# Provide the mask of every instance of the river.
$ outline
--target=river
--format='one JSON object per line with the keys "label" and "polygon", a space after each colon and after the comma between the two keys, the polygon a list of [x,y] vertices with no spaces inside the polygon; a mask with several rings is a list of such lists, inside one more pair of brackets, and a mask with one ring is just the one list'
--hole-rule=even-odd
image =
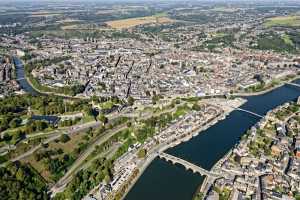
{"label": "river", "polygon": [[[208,170],[231,149],[234,145],[238,143],[241,136],[252,126],[260,120],[259,118],[247,113],[240,111],[234,111],[224,119],[208,129],[202,132],[196,137],[189,141],[167,150],[166,152],[173,155],[184,159],[190,162],[198,165]],[[185,170],[185,168],[179,165],[173,165],[165,161],[156,158],[149,166],[125,198],[127,200],[191,200],[195,191],[203,181],[204,177]],[[241,108],[263,115],[270,110],[286,102],[294,100],[300,95],[300,88],[293,86],[285,85],[263,95],[247,97],[247,102]],[[19,58],[14,57],[14,61],[16,68],[16,75],[21,88],[25,91],[33,95],[41,94],[31,86],[25,78],[25,72],[23,64]],[[300,83],[298,79],[295,83]]]}
{"label": "river", "polygon": [[[260,120],[259,118],[247,113],[240,111],[234,111],[224,119],[208,129],[202,132],[196,137],[189,141],[167,150],[166,152],[200,166],[206,169],[211,169],[213,165],[227,153],[234,145],[238,143],[241,136],[252,126]],[[204,177],[185,170],[185,168],[179,165],[173,165],[157,158],[148,167],[125,198],[127,200],[191,200],[196,189],[203,182]],[[293,86],[285,85],[281,87],[262,95],[247,97],[247,102],[241,108],[263,115],[270,110],[286,102],[296,100],[300,93],[300,88]],[[300,83],[298,79],[295,83]]]}
{"label": "river", "polygon": [[41,94],[37,91],[30,85],[25,77],[25,71],[24,66],[22,62],[19,58],[15,57],[13,57],[13,59],[16,69],[16,75],[17,81],[22,89],[26,92],[31,94],[34,95],[38,95]]}

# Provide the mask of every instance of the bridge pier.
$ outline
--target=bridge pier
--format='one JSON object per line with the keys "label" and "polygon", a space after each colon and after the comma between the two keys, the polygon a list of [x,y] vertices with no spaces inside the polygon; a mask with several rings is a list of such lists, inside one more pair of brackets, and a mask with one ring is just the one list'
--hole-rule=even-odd
{"label": "bridge pier", "polygon": [[210,177],[214,179],[217,178],[222,177],[222,175],[211,172],[198,166],[194,164],[177,157],[168,154],[161,152],[163,153],[158,154],[159,158],[160,158],[172,163],[173,165],[178,164],[179,164],[185,167],[186,170],[190,170],[194,173],[198,173],[202,176],[205,176]]}

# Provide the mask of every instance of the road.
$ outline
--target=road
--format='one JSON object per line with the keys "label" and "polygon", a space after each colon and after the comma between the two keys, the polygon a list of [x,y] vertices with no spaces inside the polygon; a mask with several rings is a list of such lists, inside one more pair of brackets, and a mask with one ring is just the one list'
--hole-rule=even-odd
{"label": "road", "polygon": [[[75,125],[68,129],[66,129],[64,133],[70,135],[84,131],[90,128],[96,128],[103,124],[102,123],[97,121],[95,122],[91,122],[80,125]],[[182,105],[182,101],[180,104],[176,104],[175,107],[169,110],[165,110],[157,113],[147,113],[141,116],[139,116],[139,120],[143,120],[147,119],[151,117],[158,116],[164,113],[171,112],[175,111],[176,110],[178,106]],[[29,156],[42,147],[42,144],[39,144],[28,151],[12,159],[9,160],[13,162],[22,159]],[[119,117],[138,117],[138,115],[134,113],[128,113],[130,114],[123,113],[119,113],[115,112],[108,115],[109,121],[109,123],[113,121],[115,119]],[[43,140],[43,144],[51,142],[59,138],[62,133],[60,134],[52,132],[53,135],[44,141]],[[44,136],[43,135],[42,133],[37,133],[37,134],[29,136],[28,137]],[[52,135],[49,132],[48,135]]]}
{"label": "road", "polygon": [[42,132],[31,134],[26,135],[25,141],[26,140],[31,139],[37,137],[44,137],[57,135],[61,135],[60,131],[66,131],[66,129],[62,129],[60,130],[56,130],[49,132],[46,133]]}
{"label": "road", "polygon": [[105,133],[106,134],[101,135],[91,144],[89,146],[77,159],[73,164],[65,175],[51,188],[52,193],[55,194],[58,192],[63,191],[63,189],[65,186],[70,180],[67,179],[80,167],[80,166],[96,148],[96,146],[101,145],[107,141],[107,140],[120,131],[126,128],[127,128],[127,124],[122,124],[117,127],[110,130]]}
{"label": "road", "polygon": [[[82,125],[78,125],[72,126],[68,131],[67,129],[66,134],[70,135],[81,132],[85,130],[90,128],[94,128],[98,127],[103,123],[101,122],[90,122]],[[10,161],[14,162],[18,160],[24,159],[24,158],[29,156],[42,147],[42,144],[40,144],[32,148],[28,151],[10,160]],[[60,137],[62,133],[50,137],[43,141],[44,144],[48,143],[60,138]]]}
{"label": "road", "polygon": [[[68,171],[63,178],[56,183],[51,189],[53,193],[63,190],[62,189],[71,179],[69,178],[76,170],[95,149],[96,145],[101,145],[118,132],[126,128],[128,126],[125,124],[116,127],[110,130],[106,133],[95,140],[88,148],[85,152],[81,154]],[[103,124],[97,121],[95,122],[90,122],[85,124],[73,126],[64,132],[69,135],[70,135],[84,131],[91,128],[96,128]],[[21,160],[31,155],[42,147],[41,143],[28,151],[10,160],[10,161],[14,162],[18,160]],[[169,110],[165,110],[157,113],[147,113],[139,117],[139,120],[143,120],[147,119],[151,117],[158,116],[164,113],[171,112],[175,111],[179,105],[183,105],[180,103],[173,108]],[[132,116],[138,117],[134,113],[126,114],[114,113],[109,116],[109,121],[112,121],[118,117],[127,116],[127,117]],[[60,138],[62,133],[52,133],[54,135],[46,139],[43,144],[48,143]],[[39,136],[43,136],[42,132],[37,134],[30,137]]]}
{"label": "road", "polygon": [[[43,133],[45,134],[39,133],[35,134],[30,136],[30,135],[27,137],[34,137],[46,135],[52,135],[44,141],[43,140],[43,144],[45,144],[53,141],[60,138],[61,134],[66,134],[70,135],[85,131],[91,128],[95,128],[100,127],[103,123],[99,121],[92,121],[94,122],[90,122],[83,124],[79,125],[75,125],[71,127],[68,129],[64,129],[63,132],[59,133],[55,133],[55,131],[54,131],[50,133]],[[29,156],[42,147],[42,144],[40,144],[32,148],[28,151],[12,159],[10,159],[10,161],[15,162],[15,161],[23,159]],[[112,121],[117,118],[121,116],[120,114],[115,114],[109,117],[109,121]]]}
{"label": "road", "polygon": [[63,177],[51,188],[52,194],[54,197],[56,193],[63,192],[63,189],[64,191],[66,185],[73,179],[73,175],[83,169],[87,169],[92,163],[94,161],[99,158],[104,157],[109,159],[110,158],[113,156],[120,146],[121,145],[114,145],[112,148],[107,151],[100,154],[95,157],[77,168],[71,173],[67,174]]}
{"label": "road", "polygon": [[[54,195],[59,192],[63,191],[64,187],[68,184],[67,183],[71,181],[72,175],[78,171],[78,169],[90,154],[94,151],[96,146],[99,145],[103,144],[105,142],[111,137],[120,131],[126,128],[127,126],[126,124],[122,124],[122,125],[110,130],[106,133],[105,134],[100,136],[86,149],[84,153],[82,153],[79,157],[73,164],[68,171],[51,189],[51,190],[53,194]],[[156,113],[147,113],[142,116],[140,116],[139,120],[144,120],[154,116],[158,116],[164,113],[171,112],[175,111],[181,104],[177,104],[174,108],[160,112]],[[131,114],[123,114],[128,117],[130,116],[131,117],[135,116],[134,112]]]}

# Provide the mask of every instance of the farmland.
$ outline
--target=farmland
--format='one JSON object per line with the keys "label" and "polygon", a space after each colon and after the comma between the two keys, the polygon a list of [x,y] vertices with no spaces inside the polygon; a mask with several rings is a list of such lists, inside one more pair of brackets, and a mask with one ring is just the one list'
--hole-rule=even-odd
{"label": "farmland", "polygon": [[110,21],[106,22],[107,25],[113,28],[118,29],[122,29],[134,27],[139,25],[155,23],[163,24],[164,23],[171,23],[175,21],[171,19],[164,15],[154,15],[152,16],[143,17],[131,18],[119,20]]}
{"label": "farmland", "polygon": [[216,7],[212,9],[211,10],[211,11],[220,12],[226,12],[230,13],[238,11],[238,9],[237,8],[223,7]]}
{"label": "farmland", "polygon": [[264,25],[265,25],[265,27],[282,26],[295,27],[300,26],[300,16],[279,16],[281,17],[276,17],[267,19]]}

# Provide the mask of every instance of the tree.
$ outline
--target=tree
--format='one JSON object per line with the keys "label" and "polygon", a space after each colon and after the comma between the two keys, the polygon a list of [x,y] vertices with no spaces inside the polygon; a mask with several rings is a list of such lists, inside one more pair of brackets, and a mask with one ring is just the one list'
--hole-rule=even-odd
{"label": "tree", "polygon": [[147,153],[146,149],[140,149],[138,153],[138,158],[145,158],[145,157]]}
{"label": "tree", "polygon": [[32,168],[29,164],[24,165],[19,162],[10,163],[5,167],[0,167],[0,177],[1,189],[0,198],[1,200],[14,199],[41,199],[45,200],[50,199],[47,193],[47,187],[44,181]]}
{"label": "tree", "polygon": [[22,139],[24,139],[25,135],[25,133],[23,131],[19,130],[12,136],[12,138],[14,142],[15,143],[16,143]]}
{"label": "tree", "polygon": [[105,126],[102,126],[102,124],[99,128],[99,130],[98,128],[96,133],[99,134],[99,135],[104,133],[105,131]]}
{"label": "tree", "polygon": [[151,95],[150,91],[147,90],[145,93],[146,93],[146,96],[150,97]]}
{"label": "tree", "polygon": [[70,137],[66,134],[62,134],[60,137],[60,142],[65,143],[69,141],[70,139]]}
{"label": "tree", "polygon": [[203,193],[200,192],[198,193],[194,196],[193,200],[202,200],[204,197]]}
{"label": "tree", "polygon": [[12,138],[12,136],[7,133],[4,133],[3,138],[3,139],[5,142],[9,142]]}
{"label": "tree", "polygon": [[9,126],[10,128],[14,128],[18,127],[21,123],[22,120],[18,118],[13,119],[11,122],[10,120]]}
{"label": "tree", "polygon": [[158,103],[156,102],[159,101],[160,97],[159,95],[156,95],[156,92],[152,98],[152,103],[154,104]]}
{"label": "tree", "polygon": [[99,120],[105,124],[108,122],[108,118],[103,114],[100,114],[99,116]]}
{"label": "tree", "polygon": [[19,168],[16,174],[16,179],[20,181],[23,181],[25,177],[23,170],[20,168]]}
{"label": "tree", "polygon": [[130,122],[127,122],[127,126],[129,129],[132,125],[132,122],[128,121]]}
{"label": "tree", "polygon": [[106,175],[105,176],[104,180],[107,185],[111,180],[110,176],[108,174]]}
{"label": "tree", "polygon": [[37,130],[46,130],[44,129],[48,128],[48,123],[46,121],[42,121],[38,120],[39,121],[35,121],[35,123],[34,123],[36,127]]}
{"label": "tree", "polygon": [[93,110],[91,106],[89,105],[87,106],[85,106],[84,111],[88,116],[92,116],[93,114]]}
{"label": "tree", "polygon": [[131,106],[134,104],[135,100],[133,97],[129,96],[128,99],[128,104]]}
{"label": "tree", "polygon": [[200,111],[201,108],[198,103],[194,103],[192,107],[192,109],[196,111]]}

